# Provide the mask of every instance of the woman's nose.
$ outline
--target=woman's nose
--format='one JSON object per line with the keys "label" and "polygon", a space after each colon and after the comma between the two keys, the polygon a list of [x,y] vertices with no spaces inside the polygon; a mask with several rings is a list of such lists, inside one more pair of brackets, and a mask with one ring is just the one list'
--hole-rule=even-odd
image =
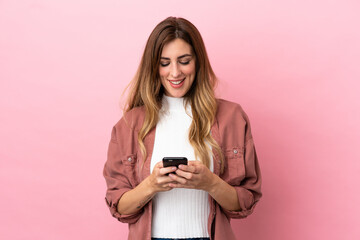
{"label": "woman's nose", "polygon": [[174,64],[171,69],[171,77],[176,78],[181,75],[181,71],[177,64]]}

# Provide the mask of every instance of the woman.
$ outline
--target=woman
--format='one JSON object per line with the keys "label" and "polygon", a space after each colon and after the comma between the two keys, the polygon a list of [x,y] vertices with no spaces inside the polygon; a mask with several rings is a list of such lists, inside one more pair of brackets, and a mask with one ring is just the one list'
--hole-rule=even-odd
{"label": "woman", "polygon": [[[261,195],[261,177],[248,117],[238,104],[215,98],[214,89],[216,78],[209,61],[201,35],[193,24],[182,18],[169,17],[158,24],[149,37],[136,75],[130,86],[130,92],[124,117],[113,127],[108,152],[108,158],[104,168],[104,175],[107,185],[106,202],[113,216],[120,221],[129,224],[129,239],[236,239],[230,225],[230,218],[244,218],[252,212]],[[163,167],[162,157],[185,157],[189,159],[188,165],[179,165],[179,167]]]}

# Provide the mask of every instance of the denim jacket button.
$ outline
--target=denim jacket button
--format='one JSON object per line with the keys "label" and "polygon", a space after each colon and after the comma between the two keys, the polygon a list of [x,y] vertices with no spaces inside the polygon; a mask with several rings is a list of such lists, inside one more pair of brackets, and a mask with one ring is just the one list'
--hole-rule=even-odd
{"label": "denim jacket button", "polygon": [[130,158],[129,156],[128,161],[131,162],[132,160],[131,156]]}
{"label": "denim jacket button", "polygon": [[235,155],[236,154],[239,152],[236,150],[233,151]]}

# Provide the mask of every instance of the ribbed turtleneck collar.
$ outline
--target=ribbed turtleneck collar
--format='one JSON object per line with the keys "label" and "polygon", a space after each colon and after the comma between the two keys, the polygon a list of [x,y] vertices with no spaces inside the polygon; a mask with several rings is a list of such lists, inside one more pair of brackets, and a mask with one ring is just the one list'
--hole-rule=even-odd
{"label": "ribbed turtleneck collar", "polygon": [[185,110],[184,105],[184,99],[183,97],[179,98],[167,96],[164,94],[162,98],[163,109],[166,110],[171,110],[169,111],[178,110]]}

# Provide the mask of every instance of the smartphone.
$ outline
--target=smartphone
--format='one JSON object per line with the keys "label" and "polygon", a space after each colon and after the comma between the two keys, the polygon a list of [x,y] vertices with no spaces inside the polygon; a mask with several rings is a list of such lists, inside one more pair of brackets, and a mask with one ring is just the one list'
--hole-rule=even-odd
{"label": "smartphone", "polygon": [[164,157],[162,161],[163,161],[163,167],[167,167],[174,166],[178,167],[180,164],[187,165],[188,161],[189,160],[185,157]]}

